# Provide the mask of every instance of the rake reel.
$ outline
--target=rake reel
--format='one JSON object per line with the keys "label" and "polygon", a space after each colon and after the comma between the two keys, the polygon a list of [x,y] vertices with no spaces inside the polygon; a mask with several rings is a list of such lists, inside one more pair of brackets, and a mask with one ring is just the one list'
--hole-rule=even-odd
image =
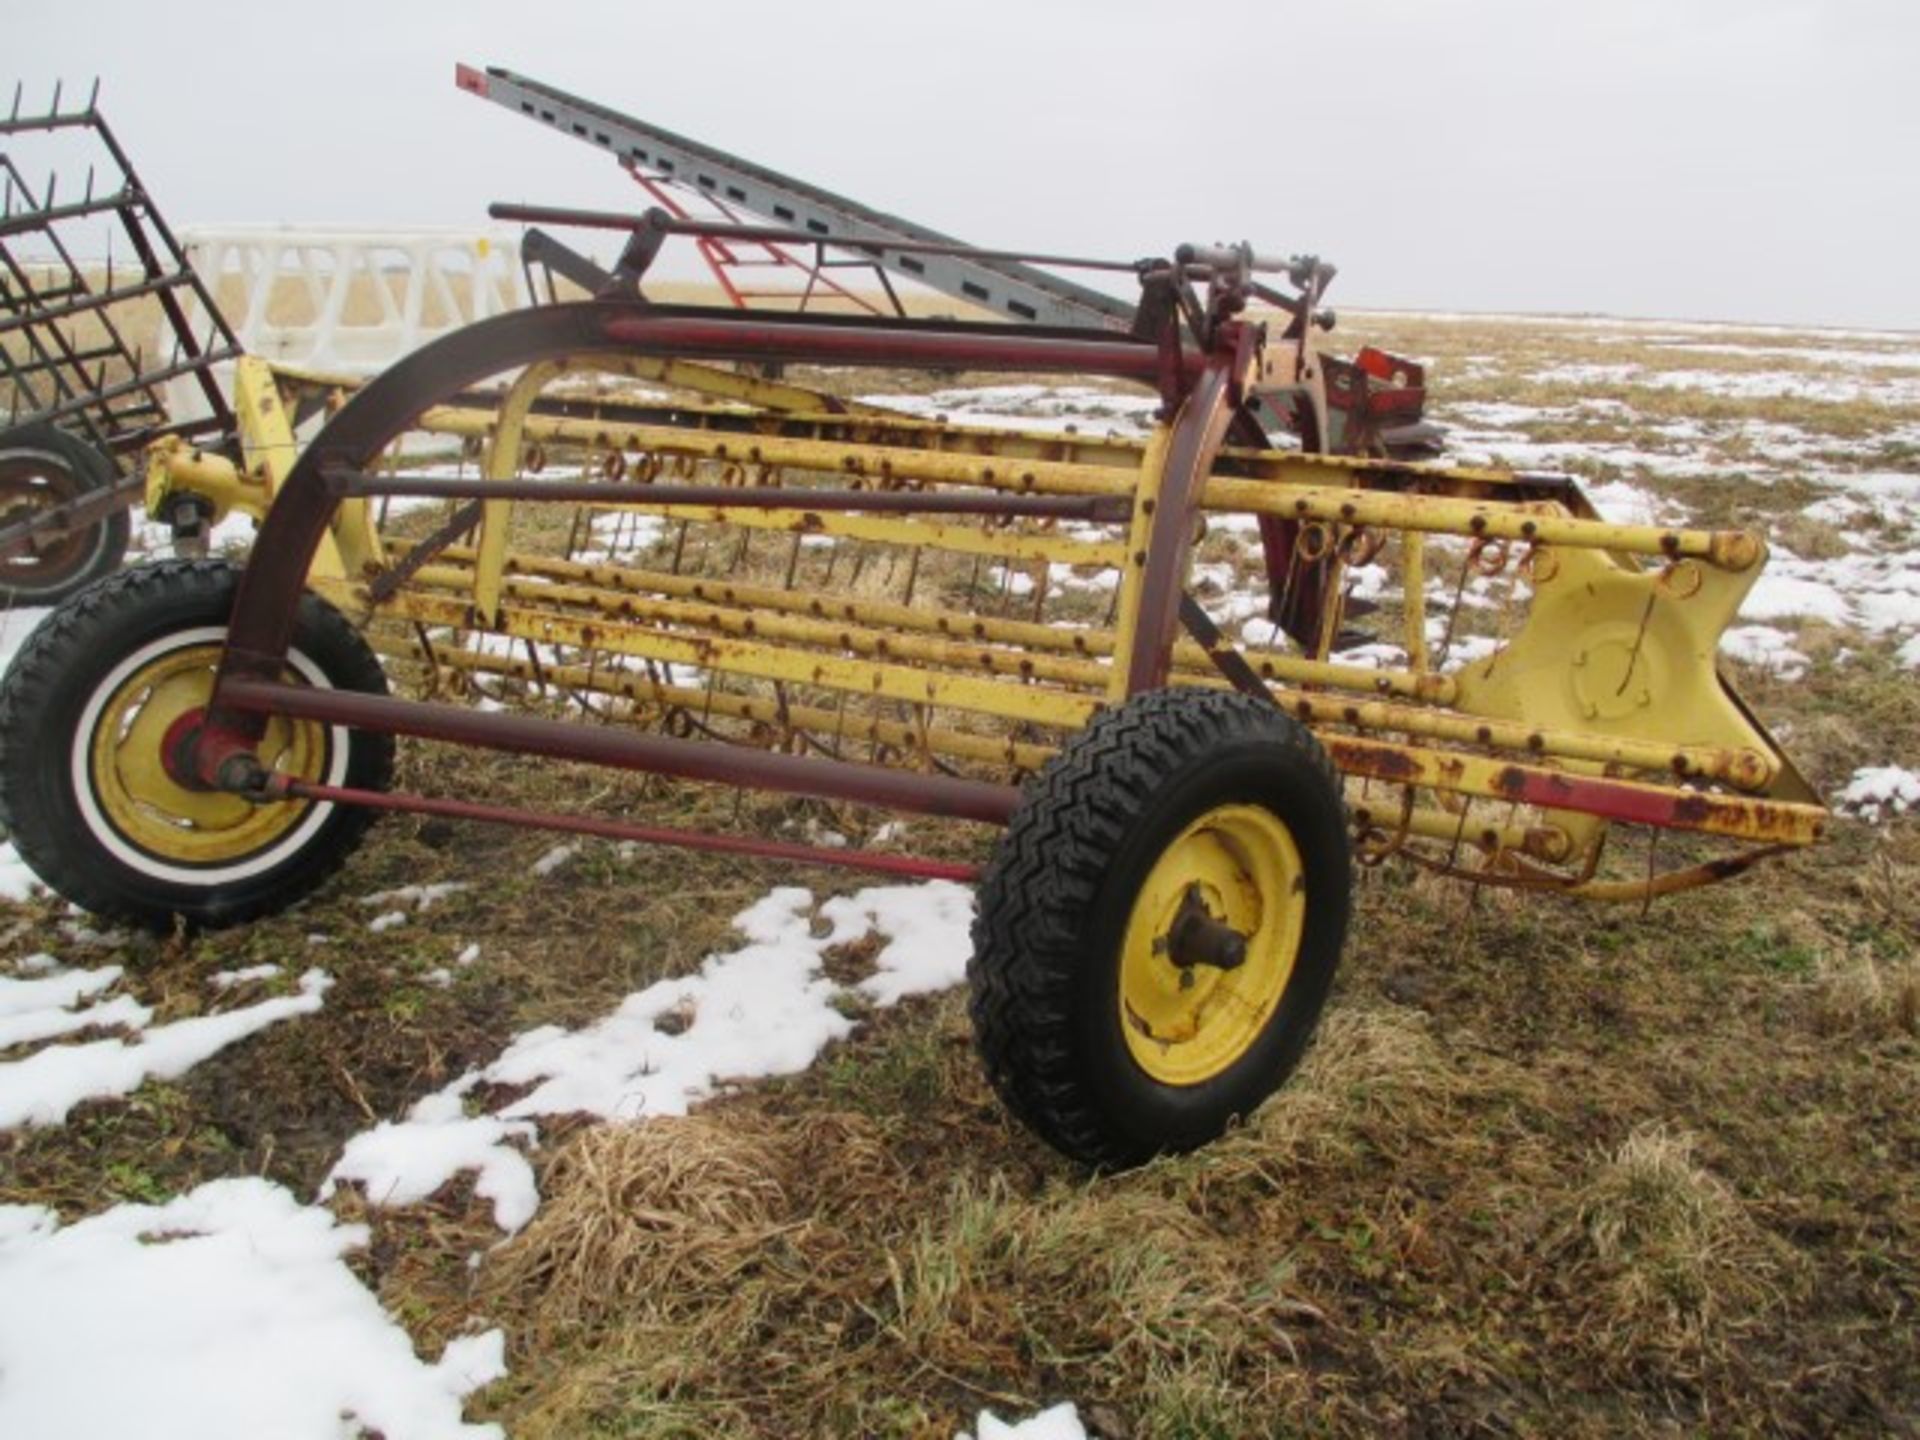
{"label": "rake reel", "polygon": [[[294,445],[287,390],[326,388],[241,361],[236,402],[248,440],[245,467],[165,443],[152,453],[149,508],[180,492],[262,517],[244,573],[192,564],[127,571],[54,613],[0,687],[0,807],[28,863],[71,900],[135,923],[229,922],[283,907],[325,877],[379,809],[451,815],[980,884],[972,1008],[987,1070],[1012,1109],[1068,1154],[1111,1165],[1205,1142],[1284,1079],[1312,1032],[1344,940],[1352,865],[1402,859],[1467,882],[1634,901],[1721,879],[1820,835],[1826,813],[1715,668],[1717,642],[1766,559],[1757,534],[1607,523],[1568,478],[1394,460],[1382,436],[1406,379],[1390,356],[1335,362],[1314,322],[1326,267],[1198,246],[1137,268],[1143,293],[1131,333],[653,306],[639,295],[649,236],[644,225],[600,297],[492,318],[425,347],[349,397],[302,452]],[[986,864],[509,806],[387,789],[395,737],[519,753],[1005,829]],[[902,369],[1064,380],[1093,412],[1137,416],[1137,433],[954,424],[859,400]],[[1610,838],[1625,828],[1696,836],[1677,869],[1614,863]]]}

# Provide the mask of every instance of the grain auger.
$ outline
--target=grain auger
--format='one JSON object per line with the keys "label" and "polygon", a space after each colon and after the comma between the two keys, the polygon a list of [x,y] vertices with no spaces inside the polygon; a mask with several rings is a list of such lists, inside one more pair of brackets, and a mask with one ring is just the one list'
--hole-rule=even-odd
{"label": "grain auger", "polygon": [[[1109,1165],[1203,1142],[1280,1083],[1313,1029],[1343,943],[1352,864],[1403,859],[1470,882],[1631,901],[1719,879],[1820,835],[1824,811],[1715,668],[1716,643],[1766,558],[1756,534],[1606,522],[1570,479],[1392,459],[1383,432],[1410,386],[1405,361],[1329,362],[1317,317],[1327,267],[1209,246],[1134,265],[1141,296],[1130,330],[696,309],[645,300],[646,264],[670,233],[731,234],[700,222],[513,210],[518,218],[629,229],[626,259],[592,297],[491,318],[429,345],[344,399],[302,450],[271,372],[241,362],[244,465],[165,445],[152,456],[150,501],[179,489],[262,518],[247,567],[176,561],[110,577],[54,613],[22,652],[0,693],[0,803],[23,856],[52,887],[95,912],[143,924],[235,922],[287,906],[334,871],[380,810],[460,817],[979,884],[971,1006],[987,1068],[1009,1107],[1068,1154]],[[538,756],[1002,830],[970,847],[942,826],[939,857],[783,835],[765,815],[712,831],[391,789],[395,738]],[[1088,412],[1138,417],[1137,431],[954,424],[869,400],[872,369],[1041,378]],[[1678,864],[1652,870],[1614,836],[1679,831]],[[885,240],[900,255],[943,253],[940,243]],[[1327,453],[1336,410],[1349,453]]]}

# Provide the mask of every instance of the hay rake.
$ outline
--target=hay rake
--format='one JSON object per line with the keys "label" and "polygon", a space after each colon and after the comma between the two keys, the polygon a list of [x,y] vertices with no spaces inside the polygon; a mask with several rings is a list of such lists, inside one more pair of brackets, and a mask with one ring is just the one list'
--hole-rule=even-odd
{"label": "hay rake", "polygon": [[[1334,363],[1315,319],[1326,266],[1201,245],[1135,267],[1142,293],[1130,331],[731,311],[649,304],[644,269],[669,234],[741,237],[736,226],[511,208],[507,218],[622,226],[630,242],[596,298],[492,318],[423,348],[348,397],[302,451],[288,419],[300,382],[243,359],[235,382],[244,464],[165,440],[151,452],[149,507],[182,493],[262,521],[246,570],[187,561],[106,580],[49,617],[0,688],[0,805],[24,856],[60,892],[96,911],[144,923],[236,921],[286,906],[331,873],[379,810],[462,816],[932,878],[979,880],[973,1011],[989,1073],[1012,1109],[1067,1153],[1105,1165],[1204,1142],[1283,1079],[1312,1031],[1344,939],[1351,865],[1402,858],[1457,879],[1602,900],[1640,900],[1722,878],[1820,835],[1825,812],[1715,668],[1717,642],[1766,558],[1757,534],[1607,523],[1570,479],[1391,459],[1379,432],[1409,377],[1390,356]],[[393,742],[403,736],[1006,828],[988,864],[636,822],[625,814],[537,813],[469,796],[394,793]],[[1142,434],[954,424],[855,399],[863,369],[1075,379],[1084,403],[1133,393]],[[1673,869],[1609,862],[1609,837],[1623,826],[1693,836]],[[947,241],[837,240],[855,251],[942,254]],[[1280,416],[1296,434],[1274,441],[1255,415]],[[1348,454],[1324,453],[1337,411]]]}

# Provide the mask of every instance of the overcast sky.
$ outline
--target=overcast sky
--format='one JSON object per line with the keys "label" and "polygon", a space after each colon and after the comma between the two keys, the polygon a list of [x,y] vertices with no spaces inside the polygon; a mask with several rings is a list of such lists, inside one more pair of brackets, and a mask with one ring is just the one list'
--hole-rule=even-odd
{"label": "overcast sky", "polygon": [[1920,4],[1913,0],[1396,0],[1175,4],[1125,0],[896,0],[886,5],[814,0],[680,0],[676,3],[468,0],[460,5],[333,0],[311,5],[0,0],[4,78],[26,80],[30,106],[53,79],[102,78],[102,106],[174,222],[345,221],[373,226],[481,223],[489,200],[522,199],[585,207],[634,206],[637,193],[606,156],[453,88],[454,62],[505,66],[979,244],[1135,258],[1189,240],[1250,239],[1267,251],[1318,253],[1340,265],[1335,301],[1423,309],[1530,310],[1919,328]]}

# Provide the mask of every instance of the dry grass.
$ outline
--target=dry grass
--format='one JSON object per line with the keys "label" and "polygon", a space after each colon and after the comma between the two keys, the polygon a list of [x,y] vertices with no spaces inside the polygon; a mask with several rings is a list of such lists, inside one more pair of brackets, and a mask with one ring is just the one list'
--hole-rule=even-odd
{"label": "dry grass", "polygon": [[1658,1123],[1637,1128],[1612,1152],[1599,1157],[1577,1199],[1572,1235],[1565,1245],[1571,1287],[1590,1292],[1590,1319],[1602,1350],[1642,1358],[1650,1351],[1693,1355],[1707,1342],[1730,1343],[1744,1317],[1783,1298],[1781,1246],[1771,1242],[1728,1186],[1698,1163],[1699,1138]]}
{"label": "dry grass", "polygon": [[638,1316],[666,1322],[684,1314],[689,1296],[733,1288],[787,1223],[787,1196],[776,1174],[783,1156],[768,1136],[706,1115],[589,1128],[579,1133],[547,1166],[543,1207],[527,1230],[502,1249],[488,1273],[488,1286],[504,1297],[520,1292],[539,1294],[541,1327],[549,1333]]}
{"label": "dry grass", "polygon": [[1816,1024],[1827,1034],[1877,1037],[1920,1036],[1920,961],[1912,957],[1890,960],[1877,957],[1871,950],[1863,950],[1823,963],[1816,978],[1815,1007]]}

